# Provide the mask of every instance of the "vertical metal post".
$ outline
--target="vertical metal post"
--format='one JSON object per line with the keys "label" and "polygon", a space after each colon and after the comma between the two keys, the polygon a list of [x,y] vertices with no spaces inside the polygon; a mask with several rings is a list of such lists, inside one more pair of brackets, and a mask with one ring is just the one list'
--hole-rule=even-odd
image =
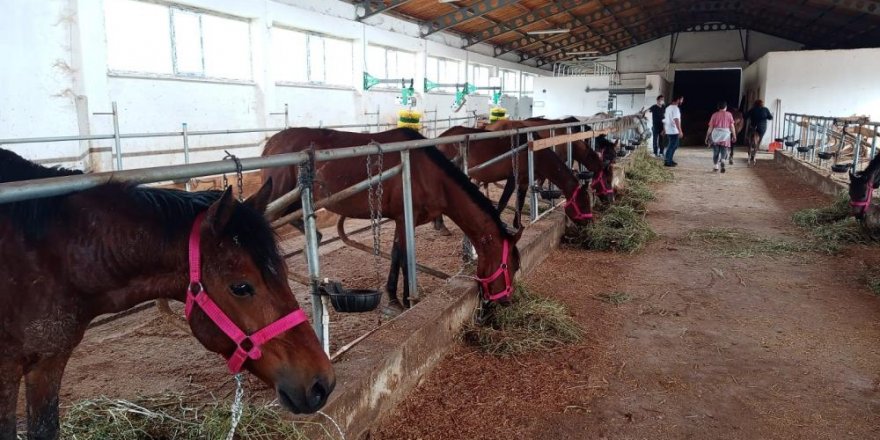
{"label": "vertical metal post", "polygon": [[122,171],[123,169],[122,153],[121,148],[121,141],[120,134],[118,117],[117,102],[113,100],[112,105],[112,112],[114,135],[114,139],[116,159],[116,171]]}
{"label": "vertical metal post", "polygon": [[284,105],[284,124],[285,128],[289,128],[290,127],[289,122],[289,110],[288,105],[286,102]]}
{"label": "vertical metal post", "polygon": [[406,256],[410,301],[414,304],[419,300],[419,296],[416,269],[416,252],[414,227],[415,229],[412,196],[412,190],[410,152],[409,150],[403,150],[400,152],[402,168],[403,195],[404,209]]}
{"label": "vertical metal post", "polygon": [[856,143],[854,147],[854,154],[852,170],[857,170],[858,168],[860,156],[862,136],[862,126],[860,123],[858,126],[858,133],[856,137]]}
{"label": "vertical metal post", "polygon": [[538,220],[538,195],[534,187],[535,178],[534,165],[534,152],[531,146],[534,136],[534,132],[528,132],[527,137],[529,143],[528,152],[528,186],[530,197],[530,218],[532,223]]}
{"label": "vertical metal post", "polygon": [[871,161],[875,156],[876,154],[877,144],[877,132],[878,126],[874,125],[872,129],[873,132],[871,148],[870,157]]}
{"label": "vertical metal post", "polygon": [[[466,177],[468,174],[468,160],[469,140],[466,134],[466,140],[461,145],[459,150],[462,162],[461,169]],[[474,253],[473,246],[466,235],[462,239],[462,244],[463,258],[464,262],[469,263],[473,261],[472,254]]]}
{"label": "vertical metal post", "polygon": [[329,316],[325,299],[320,294],[319,288],[320,270],[318,248],[317,228],[313,202],[313,162],[309,161],[299,166],[299,182],[302,187],[301,201],[305,226],[306,254],[309,274],[312,304],[312,325],[322,347],[329,355]]}
{"label": "vertical metal post", "polygon": [[[188,135],[188,125],[185,121],[182,125],[183,148],[184,152],[184,160],[185,164],[190,164],[190,155]],[[187,192],[191,191],[191,179],[187,179],[185,183],[185,189]]]}
{"label": "vertical metal post", "polygon": [[[572,145],[573,143],[570,139],[567,143],[567,151],[566,162],[570,170],[573,166],[573,157],[572,150],[573,146]],[[571,136],[572,132],[572,127],[566,127],[566,134]]]}

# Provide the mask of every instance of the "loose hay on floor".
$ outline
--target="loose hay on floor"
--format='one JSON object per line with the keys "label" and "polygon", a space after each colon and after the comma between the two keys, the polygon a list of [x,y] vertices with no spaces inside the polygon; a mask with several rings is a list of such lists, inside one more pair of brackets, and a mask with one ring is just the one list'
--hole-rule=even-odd
{"label": "loose hay on floor", "polygon": [[809,232],[812,238],[814,250],[831,254],[839,252],[847,244],[869,244],[872,240],[855,218],[850,217],[849,196],[844,192],[840,192],[832,203],[824,207],[804,209],[793,213],[792,221]]}
{"label": "loose hay on floor", "polygon": [[[170,393],[160,396],[131,401],[103,397],[78,402],[70,407],[61,421],[61,438],[81,440],[147,440],[170,439],[190,440],[203,439],[225,439],[230,428],[231,418],[229,402],[216,402],[205,404],[193,404],[188,396]],[[237,428],[235,439],[244,440],[274,440],[279,439],[308,440],[302,429],[307,426],[326,434],[318,438],[334,438],[319,423],[293,422],[281,418],[281,407],[277,405],[259,405],[245,404],[240,422]]]}
{"label": "loose hay on floor", "polygon": [[575,343],[581,339],[582,331],[569,314],[567,307],[556,301],[536,295],[520,284],[517,284],[509,306],[494,306],[488,321],[481,326],[473,325],[466,327],[463,333],[463,340],[478,347],[487,354],[506,356],[520,354],[540,350],[550,350],[566,344]]}
{"label": "loose hay on floor", "polygon": [[757,236],[747,231],[733,228],[704,228],[691,231],[687,237],[689,241],[703,245],[713,252],[721,256],[736,258],[750,258],[758,256],[767,257],[774,257],[789,256],[797,253],[811,250],[812,246],[806,242],[776,238],[769,238]]}
{"label": "loose hay on floor", "polygon": [[632,158],[630,163],[625,172],[625,176],[628,182],[637,181],[649,184],[660,183],[667,183],[673,181],[674,175],[671,170],[663,166],[662,162],[651,157],[646,149],[639,149]]}
{"label": "loose hay on floor", "polygon": [[566,243],[579,246],[586,249],[597,250],[612,250],[626,252],[634,252],[642,248],[655,234],[642,214],[629,206],[613,205],[607,209],[603,215],[595,223],[584,226],[570,226],[563,238]]}
{"label": "loose hay on floor", "polygon": [[840,192],[833,202],[825,207],[804,209],[796,212],[792,215],[792,219],[795,224],[802,227],[815,227],[821,225],[835,222],[846,219],[849,215],[850,210],[849,203],[849,196],[844,192]]}

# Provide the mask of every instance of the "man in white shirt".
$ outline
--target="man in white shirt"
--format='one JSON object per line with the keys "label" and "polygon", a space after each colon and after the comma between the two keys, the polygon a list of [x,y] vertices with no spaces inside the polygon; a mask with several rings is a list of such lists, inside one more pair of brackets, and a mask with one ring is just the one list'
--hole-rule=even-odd
{"label": "man in white shirt", "polygon": [[681,113],[679,107],[684,101],[684,96],[676,96],[667,108],[666,106],[664,121],[664,130],[668,138],[668,145],[665,154],[665,161],[664,165],[668,167],[673,167],[678,164],[673,160],[675,152],[679,146],[680,140],[683,135],[683,131],[681,127]]}

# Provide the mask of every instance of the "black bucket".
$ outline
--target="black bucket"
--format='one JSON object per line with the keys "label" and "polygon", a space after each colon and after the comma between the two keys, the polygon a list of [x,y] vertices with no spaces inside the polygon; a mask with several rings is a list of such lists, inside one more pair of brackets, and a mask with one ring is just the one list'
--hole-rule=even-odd
{"label": "black bucket", "polygon": [[838,173],[843,173],[849,171],[851,167],[851,164],[835,164],[831,166],[832,171]]}
{"label": "black bucket", "polygon": [[381,292],[377,290],[367,289],[345,289],[339,282],[333,281],[325,281],[320,287],[322,294],[329,296],[334,310],[341,313],[361,313],[375,310],[381,302]]}

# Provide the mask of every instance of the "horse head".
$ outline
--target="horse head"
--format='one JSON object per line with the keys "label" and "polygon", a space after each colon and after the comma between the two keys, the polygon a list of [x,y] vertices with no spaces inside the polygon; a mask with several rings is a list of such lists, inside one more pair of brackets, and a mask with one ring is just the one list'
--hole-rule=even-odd
{"label": "horse head", "polygon": [[586,186],[578,185],[570,196],[565,204],[565,213],[574,223],[583,225],[591,223],[593,219],[592,204],[590,192]]}
{"label": "horse head", "polygon": [[335,385],[335,375],[331,364],[286,281],[286,267],[278,253],[274,233],[263,215],[270,198],[272,183],[270,178],[256,194],[241,203],[235,200],[229,187],[195,222],[190,237],[190,288],[187,294],[187,314],[193,334],[208,349],[227,357],[231,372],[245,368],[274,388],[282,405],[296,413],[312,413],[322,408]]}
{"label": "horse head", "polygon": [[848,190],[850,199],[850,206],[851,214],[859,220],[863,220],[871,202],[873,190],[877,187],[876,182],[873,182],[869,173],[863,172],[854,173],[851,169],[848,176],[850,181]]}
{"label": "horse head", "polygon": [[[505,304],[509,303],[512,294],[514,290],[514,277],[520,266],[520,255],[516,245],[522,235],[524,229],[521,225],[514,231],[502,223],[503,227],[500,232],[500,238],[490,234],[483,237],[480,244],[489,250],[484,258],[478,258],[476,272],[477,279],[481,288],[484,301],[490,301]],[[519,221],[515,219],[515,226]],[[500,243],[494,242],[500,239]]]}

